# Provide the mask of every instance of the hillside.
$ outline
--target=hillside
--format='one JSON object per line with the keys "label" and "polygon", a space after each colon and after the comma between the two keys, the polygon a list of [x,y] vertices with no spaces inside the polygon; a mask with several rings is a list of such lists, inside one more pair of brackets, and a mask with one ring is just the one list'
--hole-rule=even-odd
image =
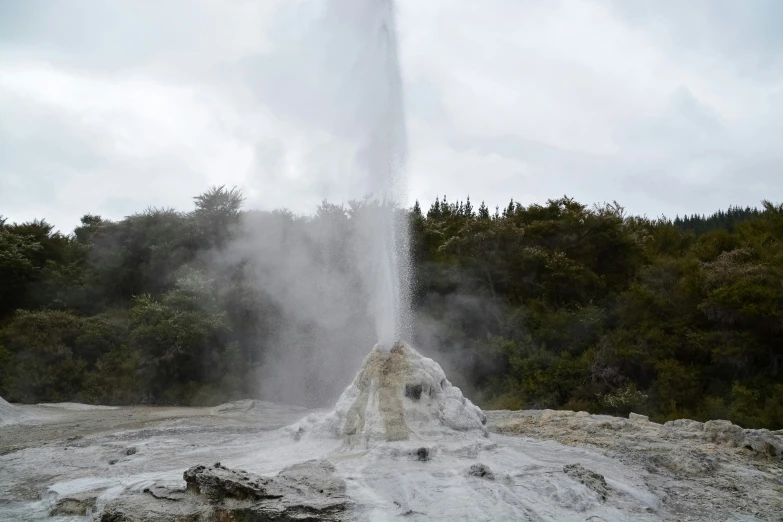
{"label": "hillside", "polygon": [[[766,203],[760,211],[730,211],[731,220],[713,220],[706,231],[682,220],[650,219],[627,215],[619,205],[589,207],[566,197],[527,207],[515,202],[495,210],[442,198],[426,210],[398,211],[410,223],[414,286],[413,343],[442,364],[452,379],[476,404],[489,409],[564,409],[625,415],[632,411],[660,422],[678,418],[727,419],[745,428],[783,428],[783,206]],[[91,403],[208,405],[243,398],[292,401],[309,407],[331,404],[353,376],[364,354],[353,340],[373,335],[366,290],[358,286],[343,246],[366,210],[360,201],[341,206],[323,203],[312,216],[243,210],[241,193],[217,187],[195,198],[194,210],[149,209],[116,222],[87,214],[71,235],[61,234],[47,221],[0,225],[0,395],[13,403],[75,401]]]}

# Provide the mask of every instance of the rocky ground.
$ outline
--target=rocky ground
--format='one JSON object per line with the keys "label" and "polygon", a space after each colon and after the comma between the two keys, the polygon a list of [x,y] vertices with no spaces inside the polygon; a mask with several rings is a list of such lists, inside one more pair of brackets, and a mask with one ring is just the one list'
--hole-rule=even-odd
{"label": "rocky ground", "polygon": [[27,448],[31,448],[69,441],[76,441],[85,437],[107,435],[126,430],[139,430],[166,427],[173,433],[177,431],[177,426],[188,431],[199,430],[210,431],[233,430],[268,431],[288,425],[303,417],[309,410],[293,406],[283,406],[265,402],[248,400],[233,403],[215,408],[167,407],[133,406],[121,407],[95,406],[69,403],[45,404],[30,406],[15,405],[15,419],[23,418],[24,422],[0,424],[0,455]]}
{"label": "rocky ground", "polygon": [[104,520],[108,521],[203,520],[243,513],[247,520],[264,519],[366,520],[783,520],[783,433],[763,430],[744,430],[725,421],[699,422],[684,420],[658,425],[638,415],[628,419],[582,413],[547,411],[485,411],[490,437],[481,442],[452,446],[409,441],[358,453],[340,453],[339,443],[291,440],[290,430],[278,430],[310,413],[302,409],[254,401],[242,401],[216,408],[96,408],[77,405],[20,406],[16,412],[24,421],[0,426],[0,520]]}
{"label": "rocky ground", "polygon": [[747,430],[724,420],[715,420],[704,423],[685,419],[659,424],[651,422],[644,416],[631,414],[629,419],[578,412],[545,410],[541,411],[486,411],[489,429],[496,433],[556,441],[564,445],[597,449],[604,455],[639,470],[648,488],[663,502],[672,517],[685,520],[725,520],[727,513],[743,514],[765,520],[783,520],[783,431]]}
{"label": "rocky ground", "polygon": [[[82,520],[97,516],[106,502],[124,491],[136,491],[161,479],[182,480],[181,468],[201,462],[210,463],[226,458],[241,462],[242,457],[253,454],[252,443],[266,438],[277,429],[294,422],[310,411],[299,407],[277,405],[260,401],[239,401],[215,408],[135,407],[102,407],[65,403],[53,405],[15,406],[16,422],[0,423],[0,520],[47,520],[51,516]],[[295,464],[296,455],[279,455],[268,469],[275,470],[279,463]],[[256,458],[261,470],[270,458]]]}

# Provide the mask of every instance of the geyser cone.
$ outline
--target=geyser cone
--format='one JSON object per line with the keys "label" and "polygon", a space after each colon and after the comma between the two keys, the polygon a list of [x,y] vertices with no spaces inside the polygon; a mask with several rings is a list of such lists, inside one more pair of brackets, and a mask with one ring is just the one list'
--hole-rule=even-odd
{"label": "geyser cone", "polygon": [[462,395],[461,391],[449,382],[440,366],[433,360],[423,356],[405,342],[397,342],[390,350],[378,344],[365,359],[353,382],[340,397],[334,411],[325,416],[312,415],[293,428],[297,437],[307,433],[326,435],[339,438],[349,447],[370,447],[379,443],[409,440],[433,441],[447,438],[486,437],[485,416],[481,410]]}
{"label": "geyser cone", "polygon": [[21,413],[19,409],[15,406],[7,402],[0,396],[0,425],[13,422],[17,420],[21,417]]}

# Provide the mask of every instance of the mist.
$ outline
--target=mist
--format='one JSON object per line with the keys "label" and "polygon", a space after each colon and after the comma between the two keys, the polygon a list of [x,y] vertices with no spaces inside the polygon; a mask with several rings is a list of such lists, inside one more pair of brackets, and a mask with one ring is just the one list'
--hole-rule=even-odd
{"label": "mist", "polygon": [[[268,61],[286,64],[272,84],[258,83],[266,97],[281,95],[277,110],[288,119],[305,119],[333,137],[350,158],[339,163],[347,166],[343,177],[322,180],[324,198],[337,192],[352,197],[346,206],[322,202],[314,216],[296,216],[287,212],[251,212],[244,215],[239,234],[215,260],[214,271],[221,272],[242,265],[245,284],[279,308],[281,320],[263,348],[264,362],[259,384],[262,397],[306,404],[322,403],[324,396],[334,396],[350,379],[364,356],[376,343],[389,348],[395,341],[410,337],[410,272],[408,219],[401,208],[407,201],[406,176],[407,139],[393,0],[340,0],[301,6],[312,18],[306,30],[291,37]],[[310,144],[309,156],[317,158],[320,144]]]}

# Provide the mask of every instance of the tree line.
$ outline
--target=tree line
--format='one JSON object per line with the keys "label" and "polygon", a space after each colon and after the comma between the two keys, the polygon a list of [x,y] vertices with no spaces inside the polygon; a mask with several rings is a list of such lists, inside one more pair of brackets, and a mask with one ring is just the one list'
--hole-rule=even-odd
{"label": "tree line", "polygon": [[[645,413],[654,420],[726,418],[746,427],[783,428],[783,206],[765,202],[760,209],[731,209],[707,216],[670,219],[630,216],[617,204],[588,206],[566,197],[526,206],[514,201],[499,209],[443,197],[424,210],[418,203],[401,214],[409,221],[414,287],[414,344],[440,362],[457,386],[484,408],[559,408],[618,414]],[[241,192],[216,186],[195,198],[192,212],[152,208],[116,222],[86,214],[71,235],[60,234],[45,220],[16,224],[0,219],[0,396],[16,402],[75,401],[110,404],[208,404],[259,396],[272,349],[289,314],[265,289],[263,277],[249,284],[255,257],[227,254],[249,230],[272,222],[285,231],[277,241],[289,241],[299,229],[330,230],[338,237],[352,234],[351,222],[361,219],[361,202],[343,206],[324,203],[313,216],[243,210]],[[325,264],[344,271],[338,250],[318,253]]]}

